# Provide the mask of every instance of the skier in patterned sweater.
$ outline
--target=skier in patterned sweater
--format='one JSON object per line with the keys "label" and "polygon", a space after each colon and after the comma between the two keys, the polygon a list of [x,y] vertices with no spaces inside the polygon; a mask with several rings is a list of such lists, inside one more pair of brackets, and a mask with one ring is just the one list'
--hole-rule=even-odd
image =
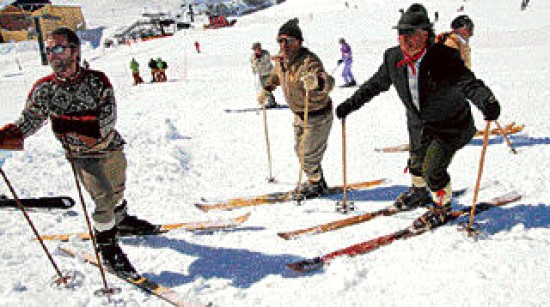
{"label": "skier in patterned sweater", "polygon": [[123,275],[134,276],[136,271],[120,247],[115,236],[119,234],[150,234],[158,232],[159,226],[140,219],[127,213],[127,203],[124,199],[127,161],[123,149],[125,142],[115,127],[116,117],[116,104],[112,85],[104,73],[80,67],[80,41],[75,32],[67,28],[58,28],[49,35],[46,41],[46,52],[53,73],[38,80],[29,93],[26,104],[21,116],[15,123],[6,125],[0,131],[0,143],[7,137],[15,135],[26,138],[38,131],[50,117],[53,132],[67,152],[67,157],[73,161],[79,178],[95,203],[95,209],[92,215],[97,246],[105,265]]}

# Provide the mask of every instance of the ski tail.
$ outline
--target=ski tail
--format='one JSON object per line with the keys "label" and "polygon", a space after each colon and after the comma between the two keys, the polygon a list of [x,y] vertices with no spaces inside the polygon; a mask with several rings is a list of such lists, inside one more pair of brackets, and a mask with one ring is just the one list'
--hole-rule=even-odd
{"label": "ski tail", "polygon": [[[69,209],[75,205],[75,200],[68,196],[55,196],[51,197],[24,198],[19,198],[22,205],[26,208],[53,209]],[[0,207],[18,207],[16,200],[9,198],[4,195],[0,195]]]}
{"label": "ski tail", "polygon": [[[194,222],[170,224],[162,224],[158,233],[148,234],[142,236],[151,235],[157,235],[178,229],[190,231],[212,231],[235,228],[247,221],[251,214],[250,212],[237,217],[229,219],[223,219],[211,221]],[[47,241],[68,241],[72,238],[78,238],[81,240],[90,240],[90,234],[82,231],[81,233],[71,233],[47,235],[40,236],[41,239]],[[131,235],[122,235],[119,237],[125,237]]]}
{"label": "ski tail", "polygon": [[[294,196],[294,190],[284,192],[276,192],[255,197],[249,198],[239,198],[231,199],[225,202],[208,204],[206,203],[196,203],[195,206],[199,209],[205,212],[213,210],[231,210],[251,206],[256,206],[268,204],[273,204],[286,202],[292,200]],[[385,179],[379,179],[377,180],[353,183],[347,185],[349,191],[360,190],[379,185],[385,182]],[[342,184],[337,186],[328,187],[328,194],[322,195],[325,196],[343,193],[343,188]]]}
{"label": "ski tail", "polygon": [[[172,289],[161,285],[143,276],[131,277],[121,275],[106,267],[106,271],[115,276],[141,289],[146,292],[156,296],[174,306],[211,306],[211,303],[205,304],[198,301],[185,298],[183,296]],[[91,254],[77,251],[67,247],[59,247],[59,250],[65,254],[75,258],[79,258],[97,267],[98,263],[96,257]]]}

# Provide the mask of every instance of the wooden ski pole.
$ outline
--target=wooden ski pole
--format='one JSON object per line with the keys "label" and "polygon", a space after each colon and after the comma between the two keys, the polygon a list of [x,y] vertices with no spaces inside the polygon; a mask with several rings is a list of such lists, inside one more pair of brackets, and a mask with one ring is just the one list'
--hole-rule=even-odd
{"label": "wooden ski pole", "polygon": [[302,193],[301,189],[302,175],[304,167],[305,145],[306,140],[307,136],[308,112],[309,102],[309,90],[306,90],[305,98],[304,115],[302,126],[303,131],[302,132],[302,136],[300,144],[300,165],[299,176],[296,189],[297,193],[295,198],[297,202],[297,205],[300,205],[303,198],[301,194]]}
{"label": "wooden ski pole", "polygon": [[471,236],[473,231],[473,225],[476,206],[481,179],[483,171],[484,163],[485,156],[488,143],[490,127],[490,121],[486,121],[486,124],[484,132],[483,145],[479,165],[478,173],[473,199],[473,203],[471,208],[469,221],[467,229],[469,237]]}
{"label": "wooden ski pole", "polygon": [[347,199],[347,178],[346,151],[346,143],[345,122],[345,118],[342,118],[342,150],[343,172],[343,182],[344,186],[343,195],[343,202],[342,206],[345,213],[347,210],[347,203],[346,205]]}
{"label": "wooden ski pole", "polygon": [[11,183],[2,168],[0,168],[0,172],[12,195],[19,209],[20,209],[31,228],[36,238],[39,242],[47,256],[57,274],[60,277],[54,281],[57,284],[66,284],[69,278],[68,276],[63,276],[63,275],[53,258],[51,254],[45,245],[42,239],[33,223],[20,200],[17,195]]}
{"label": "wooden ski pole", "polygon": [[354,209],[353,203],[347,203],[347,192],[348,188],[347,183],[347,177],[346,148],[346,139],[345,122],[345,118],[342,118],[341,122],[342,124],[342,157],[343,179],[343,198],[341,202],[337,202],[336,211],[344,213],[348,213],[349,211],[353,211]]}
{"label": "wooden ski pole", "polygon": [[65,143],[67,144],[65,148],[67,152],[67,157],[70,163],[75,181],[79,196],[80,201],[82,206],[85,219],[91,241],[97,261],[104,287],[103,294],[107,295],[109,302],[110,300],[110,295],[121,290],[117,288],[109,288],[107,283],[106,276],[102,262],[100,258],[95,235],[93,232],[92,227],[87,209],[84,198],[80,182],[77,175],[76,166],[72,152],[67,142],[67,138],[65,136]]}
{"label": "wooden ski pole", "polygon": [[267,118],[267,113],[265,103],[263,103],[262,106],[263,112],[264,128],[266,144],[266,148],[268,160],[269,173],[269,177],[267,179],[269,183],[271,183],[275,181],[275,179],[272,174],[272,164],[270,146],[269,136]]}
{"label": "wooden ski pole", "polygon": [[505,139],[511,151],[515,154],[517,154],[517,152],[515,148],[513,146],[505,130],[500,126],[499,122],[495,120],[495,125],[496,123],[497,127],[500,131],[502,135]]}

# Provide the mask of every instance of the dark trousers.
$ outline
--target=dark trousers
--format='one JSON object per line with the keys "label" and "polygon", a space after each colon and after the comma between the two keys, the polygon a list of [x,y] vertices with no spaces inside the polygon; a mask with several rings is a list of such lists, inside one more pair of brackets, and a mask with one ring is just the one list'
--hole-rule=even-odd
{"label": "dark trousers", "polygon": [[450,176],[447,170],[456,151],[457,150],[437,139],[426,138],[422,139],[422,145],[420,149],[415,151],[410,152],[410,155],[408,163],[409,170],[412,175],[423,177],[431,191],[438,191],[445,187],[450,181]]}

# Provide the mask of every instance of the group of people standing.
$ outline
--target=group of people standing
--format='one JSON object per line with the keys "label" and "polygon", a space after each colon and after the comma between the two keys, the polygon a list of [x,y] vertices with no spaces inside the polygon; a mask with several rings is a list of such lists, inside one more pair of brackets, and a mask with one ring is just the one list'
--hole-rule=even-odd
{"label": "group of people standing", "polygon": [[[341,121],[393,85],[405,109],[410,142],[408,166],[411,174],[411,187],[397,198],[395,205],[405,208],[413,208],[432,202],[432,209],[414,222],[417,227],[432,227],[445,222],[451,207],[451,177],[447,170],[455,154],[471,140],[476,131],[470,107],[470,101],[483,113],[485,120],[496,120],[500,113],[500,105],[490,89],[472,73],[468,59],[462,57],[456,49],[435,42],[436,36],[425,8],[417,3],[402,14],[395,28],[399,44],[386,50],[380,68],[350,96],[336,107],[336,115]],[[46,52],[53,73],[37,81],[29,93],[25,107],[20,118],[0,129],[0,149],[23,140],[35,133],[50,119],[54,133],[62,145],[79,179],[94,201],[95,209],[92,215],[97,246],[105,265],[121,274],[135,275],[136,271],[118,244],[117,233],[149,234],[158,232],[159,226],[128,214],[128,204],[124,198],[127,162],[123,149],[125,142],[115,127],[117,113],[113,87],[104,73],[82,67],[80,41],[75,32],[67,28],[58,28],[46,38]],[[253,45],[252,66],[262,84],[256,98],[260,104],[274,103],[273,91],[280,86],[294,117],[294,146],[296,155],[303,157],[303,171],[308,178],[297,191],[308,196],[318,196],[327,193],[327,185],[321,165],[334,119],[334,103],[330,96],[335,84],[334,78],[327,73],[319,57],[303,45],[304,38],[297,19],[291,19],[280,27],[276,39],[280,49],[277,56],[272,57],[257,44]],[[469,36],[473,35],[473,23],[463,18],[453,25],[453,32],[444,44],[458,42],[460,47],[468,38],[463,30],[468,30]],[[166,63],[160,59],[149,61],[154,83],[165,81]],[[342,62],[351,65],[351,48],[341,39]],[[133,59],[131,63],[132,71],[139,75],[139,64]],[[347,75],[346,84],[357,83],[351,73]],[[469,57],[469,48],[464,48],[463,56]],[[136,84],[144,81],[134,75]]]}
{"label": "group of people standing", "polygon": [[[150,68],[151,72],[151,82],[167,82],[166,71],[167,67],[168,69],[168,64],[160,57],[155,60],[152,57],[148,63],[148,67]],[[133,76],[134,85],[138,85],[144,82],[140,74],[139,63],[133,57],[129,65]]]}
{"label": "group of people standing", "polygon": [[[476,131],[470,106],[470,102],[480,110],[487,121],[496,120],[500,114],[500,105],[491,91],[471,70],[469,39],[473,35],[474,25],[471,19],[465,15],[458,16],[451,24],[452,31],[437,38],[425,6],[413,3],[400,17],[395,28],[399,44],[384,51],[383,61],[378,70],[351,95],[336,107],[336,116],[342,121],[351,113],[357,110],[381,93],[393,86],[405,108],[410,144],[408,167],[411,177],[411,187],[396,198],[395,206],[406,210],[431,204],[430,210],[415,221],[415,227],[434,227],[446,222],[451,211],[452,197],[451,178],[448,169],[456,153],[472,139]],[[264,104],[278,85],[282,87],[285,99],[294,115],[294,131],[296,155],[303,155],[303,169],[308,179],[298,191],[309,196],[318,196],[327,192],[327,185],[322,170],[321,162],[327,147],[327,142],[333,120],[333,102],[329,95],[334,86],[334,79],[324,69],[320,59],[307,48],[302,45],[304,40],[297,19],[291,19],[279,29],[277,39],[280,49],[274,68],[265,81],[257,96],[259,103]],[[349,64],[342,72],[347,86],[357,83],[351,72],[352,55],[350,46],[342,39],[340,39],[342,58],[337,62]],[[308,110],[307,122],[304,126],[304,109]],[[303,140],[303,153],[298,150]]]}

